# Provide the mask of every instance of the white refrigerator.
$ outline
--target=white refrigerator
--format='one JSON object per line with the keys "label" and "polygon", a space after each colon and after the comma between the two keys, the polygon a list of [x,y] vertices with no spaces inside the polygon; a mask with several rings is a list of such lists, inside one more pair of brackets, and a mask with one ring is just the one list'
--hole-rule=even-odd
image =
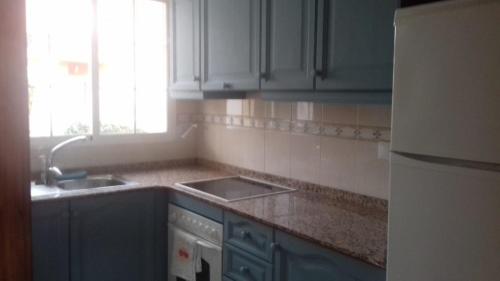
{"label": "white refrigerator", "polygon": [[500,281],[500,0],[455,0],[397,10],[395,24],[395,57],[393,99],[393,124],[392,128],[387,281]]}

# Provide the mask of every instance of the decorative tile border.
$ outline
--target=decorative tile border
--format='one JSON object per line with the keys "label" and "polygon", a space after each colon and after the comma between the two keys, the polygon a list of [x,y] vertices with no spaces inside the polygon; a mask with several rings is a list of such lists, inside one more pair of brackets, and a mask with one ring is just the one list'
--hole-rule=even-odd
{"label": "decorative tile border", "polygon": [[390,128],[384,127],[359,126],[347,124],[340,124],[312,121],[296,120],[270,119],[239,116],[234,115],[188,114],[177,114],[177,123],[182,124],[193,122],[205,124],[220,125],[249,128],[272,130],[301,134],[316,135],[331,137],[357,140],[390,142]]}

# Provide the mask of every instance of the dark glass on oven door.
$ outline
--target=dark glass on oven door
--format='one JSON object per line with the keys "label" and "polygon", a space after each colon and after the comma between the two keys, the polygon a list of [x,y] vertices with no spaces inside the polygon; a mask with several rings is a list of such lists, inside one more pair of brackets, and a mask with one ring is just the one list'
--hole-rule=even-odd
{"label": "dark glass on oven door", "polygon": [[[196,281],[210,281],[210,266],[206,261],[202,259],[201,264],[202,262],[202,271],[196,274]],[[176,280],[177,281],[186,281],[185,279],[177,277]]]}

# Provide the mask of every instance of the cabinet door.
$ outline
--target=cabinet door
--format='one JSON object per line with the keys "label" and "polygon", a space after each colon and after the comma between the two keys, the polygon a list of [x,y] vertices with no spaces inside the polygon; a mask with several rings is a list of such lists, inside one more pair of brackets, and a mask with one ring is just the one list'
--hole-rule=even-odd
{"label": "cabinet door", "polygon": [[170,84],[169,86],[171,90],[200,90],[200,0],[172,0],[170,10],[170,23],[171,43],[172,41],[170,56]]}
{"label": "cabinet door", "polygon": [[155,269],[155,274],[154,281],[163,281],[167,280],[168,273],[167,262],[167,252],[166,250],[168,246],[168,210],[169,194],[168,190],[160,189],[161,190],[149,191],[146,192],[154,192],[154,207],[155,211],[154,226],[154,231],[155,235],[154,242],[154,249],[155,261],[154,265]]}
{"label": "cabinet door", "polygon": [[69,270],[69,205],[67,201],[55,201],[53,202],[40,202],[32,204],[32,257],[33,281],[66,281],[70,279]]}
{"label": "cabinet door", "polygon": [[374,1],[370,0],[318,0],[318,13],[316,75],[316,90],[388,90],[392,88],[393,36],[393,28],[394,12],[397,6],[397,0]]}
{"label": "cabinet door", "polygon": [[71,201],[71,281],[107,281],[111,280],[130,281],[143,281],[154,280],[154,270],[155,258],[154,197],[152,192],[128,192],[126,193],[80,199]]}
{"label": "cabinet door", "polygon": [[260,0],[202,0],[202,90],[259,90],[259,74]]}
{"label": "cabinet door", "polygon": [[261,38],[262,45],[261,68],[261,88],[267,90],[314,90],[314,36],[315,0],[263,0],[262,19],[262,34]]}
{"label": "cabinet door", "polygon": [[385,281],[385,270],[370,265],[343,255],[339,254],[290,236],[281,232],[276,232],[276,240],[279,246],[275,251],[275,256],[274,281],[301,281],[305,280],[312,281]]}

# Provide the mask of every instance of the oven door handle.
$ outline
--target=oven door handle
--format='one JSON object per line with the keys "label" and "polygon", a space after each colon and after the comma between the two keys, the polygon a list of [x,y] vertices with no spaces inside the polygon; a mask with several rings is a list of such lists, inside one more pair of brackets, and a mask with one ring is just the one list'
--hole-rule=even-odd
{"label": "oven door handle", "polygon": [[207,248],[219,251],[223,250],[222,249],[221,247],[211,243],[203,241],[204,240],[197,240],[196,243],[198,246]]}

